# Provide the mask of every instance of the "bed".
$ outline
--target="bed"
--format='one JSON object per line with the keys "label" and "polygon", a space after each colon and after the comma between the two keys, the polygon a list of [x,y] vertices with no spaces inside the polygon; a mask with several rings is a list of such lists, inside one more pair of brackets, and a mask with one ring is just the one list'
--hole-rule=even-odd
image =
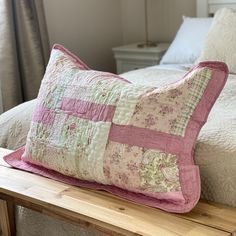
{"label": "bed", "polygon": [[[236,104],[236,75],[231,74],[223,91],[210,113],[208,121],[201,131],[198,140],[195,151],[195,156],[196,164],[200,167],[202,186],[202,198],[236,207],[236,117],[236,112],[235,108]],[[77,228],[64,222],[59,221],[24,208],[18,208],[16,215],[18,230],[18,235],[100,235],[100,233],[90,231],[83,228]],[[24,145],[27,133],[29,129],[31,117],[35,102],[35,99],[14,108],[0,116],[0,146],[10,149],[16,149]],[[185,74],[190,65],[180,64],[170,64],[168,65],[159,65],[123,74],[122,76],[133,83],[145,84],[157,86],[164,85],[167,83],[173,82]],[[197,2],[198,16],[203,17],[214,14],[217,9],[225,6],[236,8],[236,1],[230,0],[222,1],[218,0],[199,0]]]}

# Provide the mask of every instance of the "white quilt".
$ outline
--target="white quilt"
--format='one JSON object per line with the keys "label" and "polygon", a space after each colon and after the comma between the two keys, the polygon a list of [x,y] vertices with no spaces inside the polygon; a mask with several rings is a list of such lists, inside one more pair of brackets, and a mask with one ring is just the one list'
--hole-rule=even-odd
{"label": "white quilt", "polygon": [[[202,187],[202,197],[209,200],[226,204],[236,207],[236,75],[230,75],[225,87],[213,108],[210,114],[207,122],[200,133],[196,147],[195,154],[195,159],[200,168]],[[18,208],[17,216],[18,236],[28,235],[37,236],[42,236],[46,235],[55,236],[66,235],[70,236],[83,235],[102,235],[89,229],[79,228],[53,219],[23,208]],[[24,145],[27,133],[29,128],[31,116],[35,101],[34,100],[17,107],[0,116],[0,146],[11,149],[15,149]],[[158,86],[173,82],[182,77],[186,72],[186,66],[156,66],[123,74],[123,77],[134,83],[145,84],[149,84],[153,86]]]}

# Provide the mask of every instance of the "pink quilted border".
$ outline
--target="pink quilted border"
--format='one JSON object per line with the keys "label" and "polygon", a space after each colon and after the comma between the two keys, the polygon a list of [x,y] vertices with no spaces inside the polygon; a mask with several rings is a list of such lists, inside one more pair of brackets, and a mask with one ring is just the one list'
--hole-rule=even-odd
{"label": "pink quilted border", "polygon": [[[53,47],[53,49],[62,51],[63,52],[71,58],[73,62],[75,62],[79,67],[83,67],[83,69],[88,70],[93,70],[91,69],[80,59],[64,47],[62,45],[58,44],[54,44]],[[107,77],[110,76],[114,78],[114,77],[128,83],[132,83],[131,82],[123,78],[118,75],[112,73],[108,73],[107,71],[106,75]]]}
{"label": "pink quilted border", "polygon": [[[189,212],[194,206],[198,201],[200,197],[200,191],[199,184],[200,186],[199,177],[199,170],[197,166],[190,167],[190,171],[184,171],[180,176],[181,180],[186,182],[191,189],[197,190],[197,194],[193,196],[192,194],[186,191],[185,193],[191,201],[187,202],[180,201],[176,202],[172,202],[168,200],[162,200],[155,198],[149,197],[142,194],[131,192],[114,186],[108,185],[99,184],[95,182],[84,181],[78,179],[63,175],[53,170],[48,169],[25,162],[20,158],[24,152],[24,147],[23,147],[12,153],[5,156],[4,159],[7,163],[16,168],[40,175],[58,181],[75,186],[88,188],[98,190],[104,190],[123,198],[134,202],[143,204],[149,206],[162,209],[170,212],[181,213]],[[162,197],[162,193],[160,193],[160,198]],[[173,193],[174,195],[177,193]]]}
{"label": "pink quilted border", "polygon": [[54,44],[53,49],[57,49],[63,52],[69,56],[72,60],[73,61],[79,65],[80,66],[84,67],[85,70],[90,70],[90,69],[85,63],[72,53],[61,45],[59,44]]}
{"label": "pink quilted border", "polygon": [[[127,138],[123,135],[122,137],[122,129],[129,129],[129,133],[137,134],[139,128],[135,127],[129,127],[116,126],[113,124],[110,135],[110,140],[116,140],[133,145],[135,144],[144,145],[150,148],[159,148],[164,151],[174,153],[180,155],[179,164],[179,169],[182,192],[186,202],[173,202],[150,197],[137,193],[130,192],[113,186],[99,184],[97,183],[79,180],[71,177],[65,176],[57,172],[25,162],[21,158],[25,148],[22,148],[4,157],[6,162],[14,167],[34,173],[66,183],[77,186],[95,189],[102,189],[129,200],[144,204],[150,206],[159,208],[171,212],[182,213],[190,211],[196,204],[200,197],[200,176],[198,167],[194,165],[193,154],[194,150],[193,146],[195,143],[199,132],[202,126],[205,122],[212,107],[225,84],[228,74],[228,68],[224,63],[218,62],[202,62],[185,75],[187,75],[197,68],[206,67],[214,69],[211,81],[209,83],[188,124],[184,138],[178,136],[166,134],[159,132],[155,132],[155,135],[159,135],[160,144],[153,144],[150,140],[146,141],[139,138],[139,135],[131,136]],[[150,134],[150,130],[143,129],[142,132],[148,132],[145,138]],[[172,139],[173,146],[170,146],[168,140]],[[184,142],[184,146],[180,144]],[[169,193],[173,195],[177,193]],[[119,130],[121,134],[117,131]]]}

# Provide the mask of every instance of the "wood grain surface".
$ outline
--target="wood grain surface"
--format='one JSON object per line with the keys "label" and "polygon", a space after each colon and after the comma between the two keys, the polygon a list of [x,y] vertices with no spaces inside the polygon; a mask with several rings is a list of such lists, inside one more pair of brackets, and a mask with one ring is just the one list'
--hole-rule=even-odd
{"label": "wood grain surface", "polygon": [[[77,224],[87,224],[87,226],[95,228],[109,235],[142,235],[151,236],[164,235],[168,236],[176,235],[199,236],[206,235],[210,236],[227,235],[232,235],[236,230],[236,209],[219,204],[212,203],[201,201],[199,203],[191,213],[185,214],[173,214],[167,213],[161,210],[152,208],[137,204],[121,199],[103,191],[98,191],[75,187],[33,174],[7,167],[4,162],[0,162],[0,198],[38,211],[55,217],[64,219]],[[6,152],[6,150],[0,150],[0,159]],[[5,219],[4,212],[1,218]],[[4,203],[0,208],[4,209]]]}

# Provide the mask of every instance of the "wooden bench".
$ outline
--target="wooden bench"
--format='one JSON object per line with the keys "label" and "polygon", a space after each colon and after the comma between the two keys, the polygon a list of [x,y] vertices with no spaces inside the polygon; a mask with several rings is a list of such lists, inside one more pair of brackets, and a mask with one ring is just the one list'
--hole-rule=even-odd
{"label": "wooden bench", "polygon": [[176,235],[199,236],[205,235],[209,236],[228,235],[236,235],[236,208],[231,208],[223,205],[200,201],[196,208],[190,213],[186,214],[172,214],[156,209],[129,202],[102,191],[96,191],[79,188],[68,185],[49,179],[11,168],[5,164],[2,158],[10,150],[0,149],[0,219],[3,236],[15,235],[14,212],[14,206],[18,205],[26,207],[57,218],[62,219],[81,226],[91,227],[107,235],[137,235],[156,236],[160,235],[168,236]]}

